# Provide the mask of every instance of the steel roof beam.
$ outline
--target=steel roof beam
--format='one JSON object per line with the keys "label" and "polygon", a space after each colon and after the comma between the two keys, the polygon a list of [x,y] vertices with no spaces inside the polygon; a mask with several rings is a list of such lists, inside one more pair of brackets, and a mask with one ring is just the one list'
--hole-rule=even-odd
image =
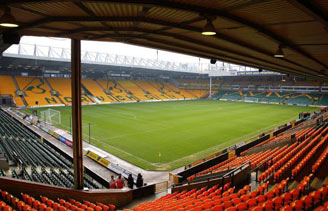
{"label": "steel roof beam", "polygon": [[[221,51],[225,51],[238,56],[247,57],[247,58],[259,61],[273,65],[277,66],[278,67],[289,68],[289,67],[274,63],[270,61],[251,56],[248,54],[241,53],[233,50],[227,49],[218,45],[214,44],[210,44],[200,40],[194,39],[191,38],[186,36],[174,34],[174,33],[163,32],[158,30],[153,30],[155,31],[134,27],[126,27],[122,28],[116,27],[112,29],[115,31],[128,31],[141,32],[146,34],[141,34],[144,36],[135,35],[132,37],[128,37],[134,39],[138,38],[142,38],[148,34],[152,34],[169,37],[174,38],[178,40],[200,45],[205,46],[209,48],[216,49]],[[80,32],[87,31],[111,31],[100,27],[96,27],[94,28],[82,28],[78,31]],[[99,35],[91,38],[91,39],[95,39],[98,40],[104,38],[108,35]],[[305,69],[307,67],[301,66]],[[75,32],[77,31],[75,30],[71,30]],[[60,35],[61,35],[65,33],[61,33]],[[294,64],[298,66],[300,65],[296,64]]]}

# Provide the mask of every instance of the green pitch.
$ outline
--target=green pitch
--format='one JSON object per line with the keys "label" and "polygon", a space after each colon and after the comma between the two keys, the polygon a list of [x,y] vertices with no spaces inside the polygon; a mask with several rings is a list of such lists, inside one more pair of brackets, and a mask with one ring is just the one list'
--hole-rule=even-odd
{"label": "green pitch", "polygon": [[[145,169],[154,170],[171,170],[205,157],[232,145],[256,136],[262,132],[298,118],[299,112],[314,112],[316,108],[279,105],[258,104],[250,103],[198,100],[193,101],[159,102],[84,106],[82,111],[83,119],[83,135],[85,140],[89,140],[88,133],[88,124],[91,123],[91,143],[100,148]],[[53,107],[61,112],[62,124],[58,126],[70,132],[70,125],[71,107]],[[39,108],[43,110],[48,108]]]}

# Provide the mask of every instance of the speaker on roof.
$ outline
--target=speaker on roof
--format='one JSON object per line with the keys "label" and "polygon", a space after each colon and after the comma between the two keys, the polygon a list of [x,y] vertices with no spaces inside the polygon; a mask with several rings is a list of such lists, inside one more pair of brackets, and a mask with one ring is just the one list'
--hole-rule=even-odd
{"label": "speaker on roof", "polygon": [[212,58],[211,60],[210,58],[210,63],[213,64],[217,63],[216,62],[216,59]]}

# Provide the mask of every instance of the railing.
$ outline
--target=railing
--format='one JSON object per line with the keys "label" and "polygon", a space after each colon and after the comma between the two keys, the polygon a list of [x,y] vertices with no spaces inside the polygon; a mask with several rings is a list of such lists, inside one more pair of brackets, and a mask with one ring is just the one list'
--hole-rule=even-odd
{"label": "railing", "polygon": [[[232,76],[259,73],[256,68],[249,67],[217,61],[215,65],[208,63],[187,63],[175,62],[152,59],[138,57],[119,55],[98,52],[86,51],[81,51],[82,63],[86,63],[130,67],[134,67],[161,70],[205,74],[209,74],[209,76]],[[66,48],[29,44],[20,44],[18,45],[13,45],[4,52],[2,56],[9,57],[35,59],[69,62],[71,57],[71,50]]]}
{"label": "railing", "polygon": [[[166,61],[136,57],[120,55],[111,54],[98,52],[86,51],[82,51],[81,54],[82,58],[81,59],[83,63],[87,63],[109,65],[144,68],[171,71],[188,72],[208,74],[211,71],[218,71],[223,68],[219,65],[211,65],[208,63],[183,63]],[[33,59],[52,60],[59,61],[70,61],[71,55],[71,49],[47,46],[28,44],[20,44],[18,45],[13,45],[8,49],[4,52],[3,56],[10,57],[24,58]]]}

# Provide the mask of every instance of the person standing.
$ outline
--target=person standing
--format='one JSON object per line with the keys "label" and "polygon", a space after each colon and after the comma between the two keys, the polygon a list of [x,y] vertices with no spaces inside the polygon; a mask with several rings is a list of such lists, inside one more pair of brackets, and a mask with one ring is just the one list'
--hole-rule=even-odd
{"label": "person standing", "polygon": [[141,174],[139,173],[137,177],[136,185],[138,188],[143,186],[143,179]]}
{"label": "person standing", "polygon": [[132,175],[133,174],[129,174],[127,181],[128,187],[131,189],[133,189],[134,181]]}
{"label": "person standing", "polygon": [[111,189],[115,189],[116,187],[116,182],[114,177],[112,174],[111,179],[109,183],[109,188]]}
{"label": "person standing", "polygon": [[123,179],[121,174],[119,174],[117,179],[116,182],[116,188],[118,189],[122,189],[124,186],[124,179]]}

